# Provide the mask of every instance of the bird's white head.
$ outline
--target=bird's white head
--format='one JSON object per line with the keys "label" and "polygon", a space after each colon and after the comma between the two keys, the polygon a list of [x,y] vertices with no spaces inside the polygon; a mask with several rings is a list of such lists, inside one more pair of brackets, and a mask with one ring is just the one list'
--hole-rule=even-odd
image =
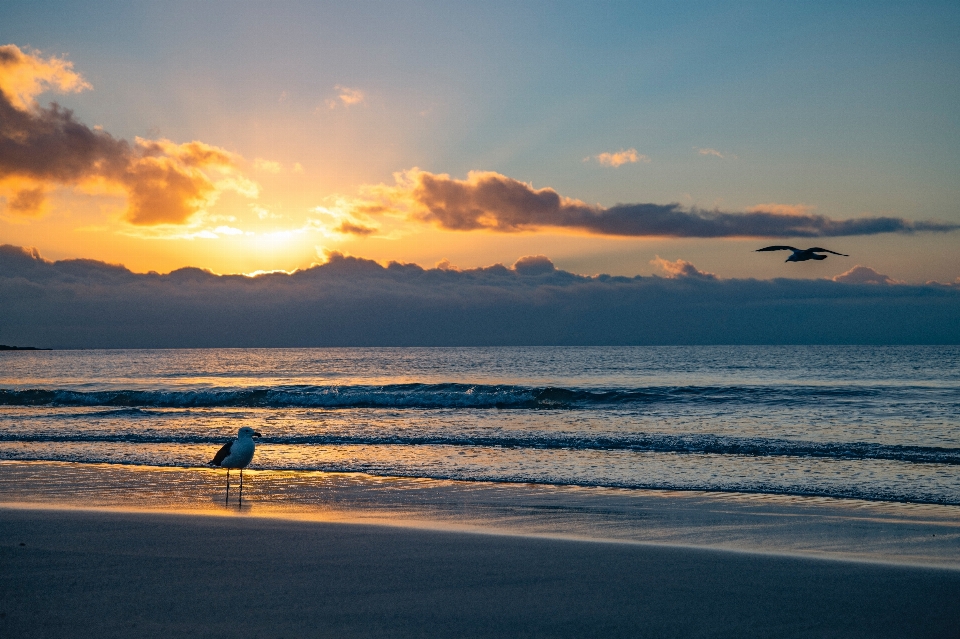
{"label": "bird's white head", "polygon": [[241,427],[238,431],[238,438],[242,438],[261,437],[261,433],[258,432],[249,427]]}

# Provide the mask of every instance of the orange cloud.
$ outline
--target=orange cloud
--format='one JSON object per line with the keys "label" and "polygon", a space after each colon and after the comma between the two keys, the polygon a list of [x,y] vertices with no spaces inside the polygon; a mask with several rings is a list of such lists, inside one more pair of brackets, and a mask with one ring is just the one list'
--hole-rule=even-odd
{"label": "orange cloud", "polygon": [[14,44],[0,46],[0,90],[8,103],[20,110],[27,110],[35,105],[34,97],[47,90],[54,89],[63,92],[77,92],[92,88],[80,75],[73,71],[73,63],[54,57],[44,59],[39,56],[39,52],[27,54]]}
{"label": "orange cloud", "polygon": [[458,272],[461,270],[450,262],[448,258],[444,258],[436,263],[434,268],[441,271],[451,271]]}
{"label": "orange cloud", "polygon": [[259,171],[273,174],[277,174],[281,172],[282,168],[281,164],[279,162],[268,160],[261,158],[257,158],[254,162],[254,168]]}
{"label": "orange cloud", "polygon": [[672,262],[661,258],[657,255],[650,263],[665,273],[666,277],[671,279],[684,278],[690,278],[714,280],[718,278],[715,274],[699,270],[690,262],[680,259]]}
{"label": "orange cloud", "polygon": [[591,158],[586,158],[585,161],[594,159],[602,165],[614,167],[618,167],[624,164],[641,162],[648,163],[651,161],[649,157],[638,153],[636,149],[632,148],[625,150],[621,149],[620,151],[612,153],[608,152],[601,153]]}
{"label": "orange cloud", "polygon": [[763,212],[787,216],[801,216],[810,214],[817,207],[803,204],[790,204],[769,203],[765,204],[759,204],[748,208],[747,212],[759,213]]}
{"label": "orange cloud", "polygon": [[329,109],[334,109],[340,104],[347,107],[365,103],[366,94],[362,90],[339,85],[334,87],[338,94],[336,99],[327,99],[325,103]]}
{"label": "orange cloud", "polygon": [[722,159],[737,159],[736,155],[729,154],[725,154],[715,149],[711,148],[704,148],[694,147],[698,154],[706,156],[713,156]]}
{"label": "orange cloud", "polygon": [[[81,187],[86,184],[113,184],[125,191],[128,198],[127,221],[137,225],[182,224],[215,201],[223,190],[233,190],[247,196],[256,196],[258,186],[239,173],[237,156],[222,149],[197,141],[179,144],[166,140],[147,140],[138,138],[132,143],[114,137],[97,127],[91,128],[75,119],[72,112],[54,103],[45,108],[36,103],[34,97],[45,90],[78,91],[91,87],[72,68],[71,63],[55,58],[43,58],[39,52],[25,53],[13,44],[0,47],[0,192],[7,200],[6,210],[14,215],[33,216],[42,211],[44,193],[49,188],[60,186]],[[25,180],[34,183],[30,189],[21,188]]]}
{"label": "orange cloud", "polygon": [[832,278],[833,281],[857,284],[878,284],[882,285],[899,284],[903,284],[903,282],[896,280],[869,267],[857,265],[849,270]]}
{"label": "orange cloud", "polygon": [[[127,219],[130,223],[144,225],[167,224],[183,224],[198,211],[212,204],[223,188],[212,181],[204,169],[211,168],[218,169],[227,174],[234,173],[234,160],[232,155],[221,149],[198,142],[177,145],[166,140],[153,141],[137,138],[135,151],[124,171],[115,178],[127,187],[129,196]],[[243,191],[243,187],[234,187],[232,190]]]}

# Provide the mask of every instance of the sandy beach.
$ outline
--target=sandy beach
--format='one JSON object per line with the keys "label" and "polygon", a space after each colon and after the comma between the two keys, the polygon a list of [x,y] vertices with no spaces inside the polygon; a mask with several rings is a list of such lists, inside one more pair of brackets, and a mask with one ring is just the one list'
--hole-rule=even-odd
{"label": "sandy beach", "polygon": [[303,637],[814,637],[960,637],[960,571],[642,544],[606,543],[265,518],[96,511],[0,508],[0,637]]}

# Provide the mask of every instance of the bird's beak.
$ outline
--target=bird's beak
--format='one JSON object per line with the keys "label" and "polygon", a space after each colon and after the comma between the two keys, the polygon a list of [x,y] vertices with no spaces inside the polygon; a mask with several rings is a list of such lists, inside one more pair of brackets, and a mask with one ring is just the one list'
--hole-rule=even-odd
{"label": "bird's beak", "polygon": [[255,431],[252,436],[257,437],[262,437],[262,434],[259,432],[257,432]]}

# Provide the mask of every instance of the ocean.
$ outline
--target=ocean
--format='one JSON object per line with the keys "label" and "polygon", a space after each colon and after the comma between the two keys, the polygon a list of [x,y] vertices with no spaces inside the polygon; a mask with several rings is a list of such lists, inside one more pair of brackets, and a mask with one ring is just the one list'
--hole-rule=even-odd
{"label": "ocean", "polygon": [[357,473],[373,477],[537,485],[810,496],[921,504],[960,505],[960,347],[680,346],[674,347],[383,348],[20,351],[0,353],[0,461],[181,469],[204,468],[222,443],[234,437],[239,426],[249,426],[262,433],[251,470],[296,473]]}

